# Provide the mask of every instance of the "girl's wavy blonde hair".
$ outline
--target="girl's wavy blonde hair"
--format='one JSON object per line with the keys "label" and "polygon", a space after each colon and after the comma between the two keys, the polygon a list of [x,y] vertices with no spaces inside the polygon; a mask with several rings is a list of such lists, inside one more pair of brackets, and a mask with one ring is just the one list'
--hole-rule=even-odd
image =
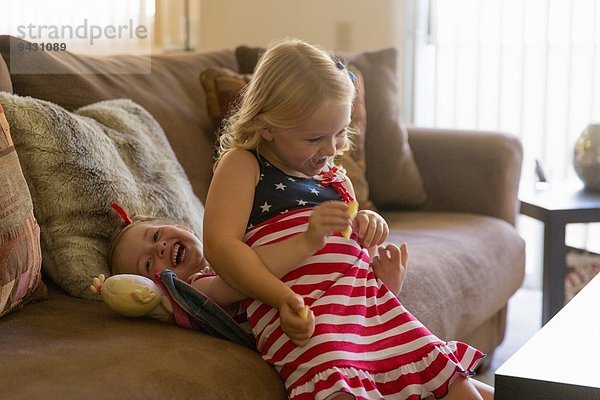
{"label": "girl's wavy blonde hair", "polygon": [[256,126],[256,117],[260,116],[264,122],[276,129],[286,129],[298,127],[319,108],[328,102],[335,104],[352,104],[356,93],[353,81],[346,67],[327,51],[318,47],[297,39],[286,39],[269,47],[259,61],[251,80],[241,92],[238,102],[225,122],[220,137],[216,166],[223,155],[233,148],[258,149],[261,141],[261,137]]}

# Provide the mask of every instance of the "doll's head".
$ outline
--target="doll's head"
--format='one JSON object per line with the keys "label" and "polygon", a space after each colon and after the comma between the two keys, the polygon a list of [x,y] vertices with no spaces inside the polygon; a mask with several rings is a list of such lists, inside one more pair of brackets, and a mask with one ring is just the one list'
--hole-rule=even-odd
{"label": "doll's head", "polygon": [[171,269],[181,280],[187,280],[193,274],[201,271],[209,265],[205,258],[201,241],[197,238],[189,227],[162,218],[144,217],[135,216],[132,221],[116,234],[109,249],[109,265],[113,274],[135,274],[151,278],[166,269]]}
{"label": "doll's head", "polygon": [[259,130],[264,127],[280,130],[296,128],[305,122],[318,110],[327,105],[351,105],[355,96],[355,89],[352,76],[341,62],[337,61],[330,53],[317,47],[296,39],[287,39],[270,47],[261,58],[250,82],[242,91],[242,96],[234,112],[227,121],[220,139],[219,158],[232,148],[258,149],[262,140]]}

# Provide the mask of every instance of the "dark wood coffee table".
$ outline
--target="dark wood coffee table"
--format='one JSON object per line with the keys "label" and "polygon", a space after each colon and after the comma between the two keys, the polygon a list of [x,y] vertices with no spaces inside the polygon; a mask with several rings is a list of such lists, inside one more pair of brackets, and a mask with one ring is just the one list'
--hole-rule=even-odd
{"label": "dark wood coffee table", "polygon": [[521,202],[520,213],[544,222],[543,276],[542,325],[551,319],[564,305],[564,284],[566,268],[566,259],[565,230],[568,223],[600,222],[600,193],[584,190],[579,182],[567,182],[563,183],[553,183],[551,188],[544,190],[520,190],[519,197]]}
{"label": "dark wood coffee table", "polygon": [[597,342],[600,337],[600,275],[597,276],[520,349],[495,372],[495,400],[559,400],[596,400],[600,399],[600,367],[597,362],[600,358],[600,347]]}

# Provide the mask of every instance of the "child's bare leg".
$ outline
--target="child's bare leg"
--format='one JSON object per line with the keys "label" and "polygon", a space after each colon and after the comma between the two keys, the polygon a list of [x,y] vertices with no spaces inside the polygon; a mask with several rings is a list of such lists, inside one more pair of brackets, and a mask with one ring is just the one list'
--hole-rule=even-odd
{"label": "child's bare leg", "polygon": [[371,265],[376,276],[396,295],[400,293],[406,276],[406,272],[408,261],[408,255],[406,243],[404,243],[399,247],[393,244],[382,246],[377,249],[377,253],[373,255]]}
{"label": "child's bare leg", "polygon": [[[450,385],[448,391],[447,395],[442,398],[445,400],[493,400],[493,389],[491,389],[491,397],[483,397],[475,386],[473,380],[471,379],[464,378],[460,376]],[[427,400],[435,398],[431,396],[427,398]]]}
{"label": "child's bare leg", "polygon": [[494,396],[494,388],[491,386],[475,379],[471,379],[470,381],[479,393],[484,400],[493,400]]}

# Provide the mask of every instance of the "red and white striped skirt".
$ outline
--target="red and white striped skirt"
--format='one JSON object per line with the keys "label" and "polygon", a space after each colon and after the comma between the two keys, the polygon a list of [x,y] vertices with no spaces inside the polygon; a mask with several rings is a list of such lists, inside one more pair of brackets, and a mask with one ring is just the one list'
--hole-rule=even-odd
{"label": "red and white striped skirt", "polygon": [[[325,247],[313,255],[282,279],[289,286],[302,297],[313,312],[316,320],[315,332],[306,347],[298,347],[284,334],[280,326],[278,311],[258,301],[247,301],[248,320],[256,338],[257,347],[264,359],[275,367],[284,380],[291,400],[325,399],[337,392],[347,392],[359,399],[418,399],[432,395],[439,398],[446,394],[450,383],[460,375],[469,376],[485,354],[460,341],[445,342],[437,338],[405,309],[393,293],[377,279],[369,265],[369,254],[357,242],[355,233],[349,241],[338,234],[329,238]],[[301,209],[280,215],[247,230],[244,241],[252,248],[279,241],[306,230],[311,209]]]}

